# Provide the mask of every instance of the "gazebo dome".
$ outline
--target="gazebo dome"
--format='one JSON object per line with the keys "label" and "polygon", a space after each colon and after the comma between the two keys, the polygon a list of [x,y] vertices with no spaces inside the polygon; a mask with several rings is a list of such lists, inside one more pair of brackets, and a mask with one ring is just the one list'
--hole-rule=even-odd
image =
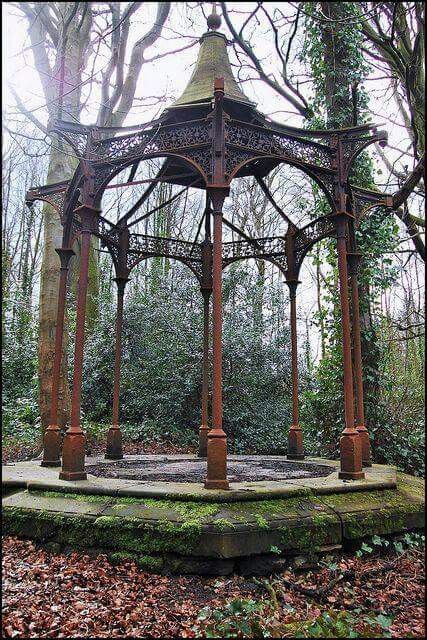
{"label": "gazebo dome", "polygon": [[207,31],[200,39],[201,44],[195,68],[189,81],[182,95],[168,109],[172,109],[181,106],[211,102],[213,95],[214,79],[220,77],[224,77],[224,98],[236,102],[254,106],[238,86],[233,74],[227,52],[227,41],[224,34],[213,31]]}

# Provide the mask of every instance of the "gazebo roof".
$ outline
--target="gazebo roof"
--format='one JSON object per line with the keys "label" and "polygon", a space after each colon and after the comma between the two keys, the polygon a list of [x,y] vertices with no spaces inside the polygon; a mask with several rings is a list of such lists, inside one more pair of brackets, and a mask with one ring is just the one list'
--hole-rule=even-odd
{"label": "gazebo roof", "polygon": [[168,109],[173,109],[177,107],[203,103],[210,103],[213,98],[213,90],[215,78],[222,77],[224,81],[224,98],[250,106],[255,106],[240,89],[234,77],[227,51],[227,40],[224,34],[213,31],[209,31],[201,36],[199,53],[193,73],[183,93]]}

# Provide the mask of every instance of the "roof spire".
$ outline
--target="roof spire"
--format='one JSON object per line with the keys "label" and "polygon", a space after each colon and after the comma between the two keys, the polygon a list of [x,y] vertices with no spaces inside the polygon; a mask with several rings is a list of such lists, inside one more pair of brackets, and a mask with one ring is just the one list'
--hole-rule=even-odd
{"label": "roof spire", "polygon": [[207,25],[209,30],[212,30],[216,31],[221,25],[221,18],[222,17],[217,14],[216,6],[217,2],[213,2],[212,5],[212,13],[208,16],[207,21]]}

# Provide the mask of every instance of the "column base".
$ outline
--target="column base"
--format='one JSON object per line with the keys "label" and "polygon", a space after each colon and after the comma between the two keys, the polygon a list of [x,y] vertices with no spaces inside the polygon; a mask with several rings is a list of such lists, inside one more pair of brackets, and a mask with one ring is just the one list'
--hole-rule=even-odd
{"label": "column base", "polygon": [[105,459],[111,459],[115,460],[123,458],[122,441],[122,435],[120,429],[117,427],[113,427],[109,429],[107,436],[107,443],[106,450]]}
{"label": "column base", "polygon": [[357,472],[351,472],[339,471],[337,476],[341,479],[359,480],[365,478],[365,474],[363,471]]}
{"label": "column base", "polygon": [[87,475],[85,471],[85,449],[86,439],[84,433],[81,431],[66,432],[64,439],[62,458],[62,469],[59,475],[59,478],[65,480],[83,480],[87,478]]}
{"label": "column base", "polygon": [[227,443],[225,434],[220,428],[215,432],[209,433],[207,443],[207,475],[204,484],[205,489],[229,489],[229,483],[227,479]]}
{"label": "column base", "polygon": [[230,489],[228,480],[205,480],[204,484],[204,488],[209,489],[217,489],[228,490]]}
{"label": "column base", "polygon": [[73,472],[61,471],[59,474],[59,479],[70,481],[81,480],[86,480],[87,476],[86,472]]}
{"label": "column base", "polygon": [[40,464],[41,467],[60,467],[61,465],[61,460],[59,459],[57,460],[42,460]]}
{"label": "column base", "polygon": [[287,458],[290,459],[299,460],[304,459],[303,445],[302,438],[302,432],[301,427],[297,424],[295,424],[290,427],[288,434],[288,451]]}
{"label": "column base", "polygon": [[49,425],[44,434],[43,439],[43,457],[40,466],[45,467],[54,467],[61,466],[60,453],[61,455],[61,435],[59,427],[56,425]]}
{"label": "column base", "polygon": [[84,471],[60,471],[59,474],[59,479],[62,480],[87,480],[87,473]]}
{"label": "column base", "polygon": [[357,425],[356,429],[359,435],[361,443],[362,457],[362,467],[371,467],[372,465],[371,456],[371,452],[369,436],[368,430],[367,430],[365,425]]}
{"label": "column base", "polygon": [[199,432],[199,440],[198,457],[201,458],[206,458],[207,456],[207,447],[208,431],[208,427],[202,426],[201,425]]}
{"label": "column base", "polygon": [[361,440],[358,432],[355,430],[344,430],[344,431],[340,439],[340,464],[339,478],[344,479],[351,479],[355,480],[364,478],[365,476],[362,470],[362,453]]}

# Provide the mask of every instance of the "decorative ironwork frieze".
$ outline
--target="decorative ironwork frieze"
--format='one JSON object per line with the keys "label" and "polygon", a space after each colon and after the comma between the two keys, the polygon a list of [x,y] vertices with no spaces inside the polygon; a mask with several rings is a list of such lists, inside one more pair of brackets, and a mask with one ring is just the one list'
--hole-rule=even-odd
{"label": "decorative ironwork frieze", "polygon": [[333,220],[330,216],[324,216],[315,220],[296,232],[293,243],[294,255],[296,272],[298,273],[301,267],[304,258],[308,251],[320,240],[327,237],[331,237],[335,235],[335,226]]}
{"label": "decorative ironwork frieze", "polygon": [[225,121],[225,138],[226,144],[249,149],[257,155],[263,154],[270,155],[285,156],[291,160],[329,169],[331,165],[332,154],[330,148],[327,146],[298,137],[295,137],[264,128],[233,120]]}
{"label": "decorative ironwork frieze", "polygon": [[202,248],[200,244],[175,239],[138,234],[130,234],[129,239],[129,247],[127,255],[127,269],[131,269],[144,258],[153,257],[167,257],[172,259],[176,259],[188,265],[201,281],[202,277]]}
{"label": "decorative ironwork frieze", "polygon": [[129,159],[137,158],[164,151],[178,151],[196,145],[211,144],[211,123],[208,118],[183,125],[167,126],[162,127],[160,124],[154,128],[123,136],[101,140],[92,140],[90,147],[91,160],[101,162],[123,162]]}

